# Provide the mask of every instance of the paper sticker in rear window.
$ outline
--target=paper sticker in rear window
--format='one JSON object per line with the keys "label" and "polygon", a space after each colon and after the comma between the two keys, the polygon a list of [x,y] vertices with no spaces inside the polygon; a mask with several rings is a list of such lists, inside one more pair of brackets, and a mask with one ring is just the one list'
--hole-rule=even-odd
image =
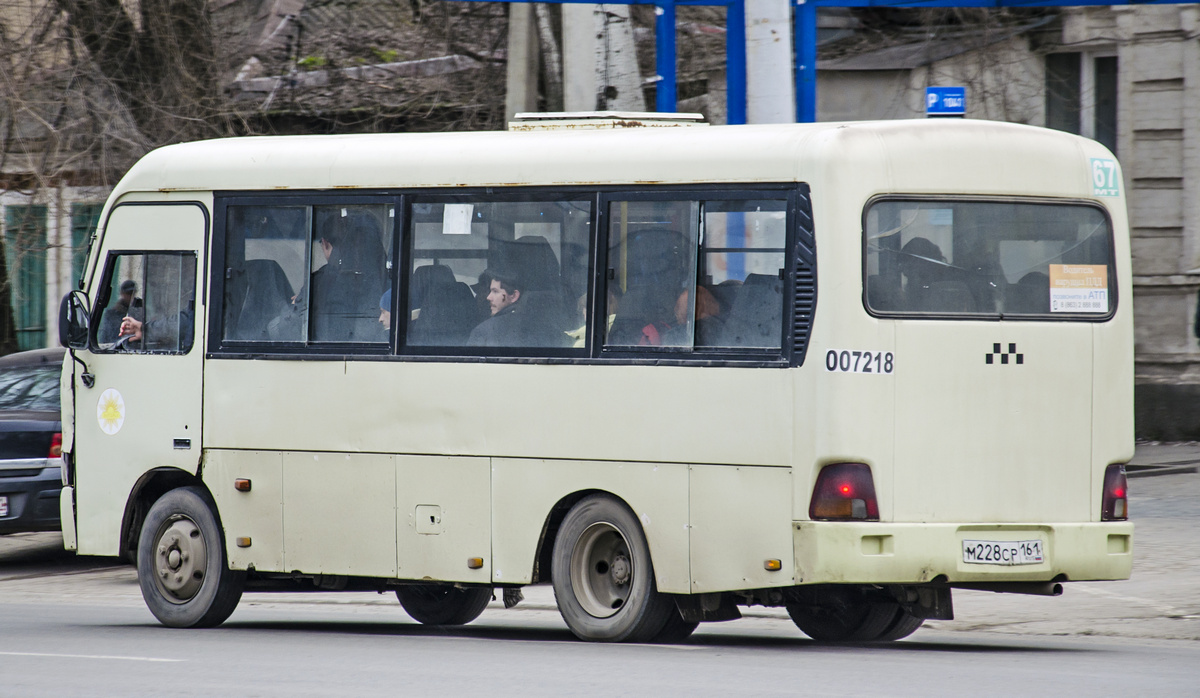
{"label": "paper sticker in rear window", "polygon": [[1108,296],[1107,267],[1102,265],[1085,265],[1049,264],[1051,312],[1086,312],[1107,313],[1109,309]]}

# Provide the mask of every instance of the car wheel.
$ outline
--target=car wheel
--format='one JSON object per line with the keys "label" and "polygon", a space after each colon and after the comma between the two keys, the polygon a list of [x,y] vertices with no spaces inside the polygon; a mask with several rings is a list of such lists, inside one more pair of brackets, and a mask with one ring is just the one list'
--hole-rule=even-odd
{"label": "car wheel", "polygon": [[211,500],[203,488],[186,487],[169,491],[156,501],[150,509],[142,526],[137,553],[138,580],[145,601],[149,609],[160,622],[169,627],[214,627],[225,621],[238,605],[244,585],[245,572],[230,570],[227,565],[223,537]]}
{"label": "car wheel", "polygon": [[879,639],[891,626],[900,608],[895,601],[873,598],[854,587],[831,586],[820,590],[813,590],[802,598],[789,601],[786,606],[789,615],[800,630],[814,640],[825,642],[863,642]]}
{"label": "car wheel", "polygon": [[427,625],[463,625],[476,619],[485,609],[492,598],[492,589],[484,587],[472,587],[462,588],[449,584],[415,584],[398,587],[395,594],[405,610],[414,620]]}
{"label": "car wheel", "polygon": [[646,642],[653,640],[665,627],[672,614],[678,615],[674,602],[657,591],[649,549],[639,521],[631,510],[619,500],[607,495],[592,495],[581,500],[567,513],[556,539],[552,559],[552,580],[558,607],[565,622],[576,636],[587,641]]}

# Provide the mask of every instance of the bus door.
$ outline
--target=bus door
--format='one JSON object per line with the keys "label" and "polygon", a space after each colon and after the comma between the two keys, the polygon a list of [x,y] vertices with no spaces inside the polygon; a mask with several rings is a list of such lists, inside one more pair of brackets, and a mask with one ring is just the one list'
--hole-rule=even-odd
{"label": "bus door", "polygon": [[171,204],[126,204],[115,207],[109,217],[91,296],[92,303],[90,351],[86,364],[95,381],[90,388],[79,387],[75,412],[76,455],[76,501],[81,553],[115,554],[124,502],[139,477],[149,469],[168,467],[197,473],[201,455],[203,343],[198,336],[204,300],[201,283],[208,218],[205,208],[195,203]]}

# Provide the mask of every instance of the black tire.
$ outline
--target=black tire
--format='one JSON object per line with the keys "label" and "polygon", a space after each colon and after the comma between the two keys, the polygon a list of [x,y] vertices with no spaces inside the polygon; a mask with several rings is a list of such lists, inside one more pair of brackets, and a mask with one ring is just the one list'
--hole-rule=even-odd
{"label": "black tire", "polygon": [[185,487],[169,491],[157,500],[150,509],[142,526],[137,549],[138,578],[143,597],[149,609],[160,622],[169,627],[190,628],[215,627],[225,621],[236,608],[244,588],[245,572],[230,570],[227,566],[224,539],[212,501],[206,491],[198,487]]}
{"label": "black tire", "polygon": [[566,515],[555,541],[552,562],[552,581],[560,614],[572,632],[582,640],[617,642],[651,642],[661,633],[673,614],[679,615],[671,599],[657,591],[649,548],[639,521],[631,510],[619,500],[607,495],[591,495],[578,502]]}
{"label": "black tire", "polygon": [[923,625],[925,619],[914,617],[902,608],[898,608],[895,617],[890,625],[876,640],[888,642],[898,640],[907,637],[913,633]]}
{"label": "black tire", "polygon": [[667,621],[662,630],[652,638],[651,642],[659,644],[675,644],[685,641],[697,628],[700,623],[693,621],[685,621],[677,609],[673,609],[669,615]]}
{"label": "black tire", "polygon": [[787,611],[798,628],[812,639],[823,642],[864,642],[879,639],[891,626],[900,608],[894,601],[872,597],[853,587],[832,586],[807,594],[805,599],[789,601],[786,605]]}
{"label": "black tire", "polygon": [[492,589],[484,587],[472,587],[462,588],[449,584],[414,584],[400,587],[396,590],[397,598],[407,613],[415,620],[426,625],[461,625],[466,624],[478,618],[492,599]]}

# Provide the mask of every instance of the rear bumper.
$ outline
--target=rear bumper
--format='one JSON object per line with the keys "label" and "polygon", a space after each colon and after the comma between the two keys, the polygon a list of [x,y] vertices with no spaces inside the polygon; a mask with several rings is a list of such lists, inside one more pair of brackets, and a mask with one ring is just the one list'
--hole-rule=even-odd
{"label": "rear bumper", "polygon": [[0,461],[0,497],[5,497],[6,513],[0,514],[0,533],[59,530],[59,495],[62,485],[58,460],[42,459],[30,459],[18,461]]}
{"label": "rear bumper", "polygon": [[[1069,581],[1126,579],[1131,575],[1133,522],[1029,524],[952,524],[852,522],[794,522],[796,578],[799,583],[864,583],[895,584],[933,582],[1036,582],[1064,579]],[[1021,566],[964,563],[962,541],[966,539],[997,541],[1041,540],[1044,549],[1043,562]]]}

